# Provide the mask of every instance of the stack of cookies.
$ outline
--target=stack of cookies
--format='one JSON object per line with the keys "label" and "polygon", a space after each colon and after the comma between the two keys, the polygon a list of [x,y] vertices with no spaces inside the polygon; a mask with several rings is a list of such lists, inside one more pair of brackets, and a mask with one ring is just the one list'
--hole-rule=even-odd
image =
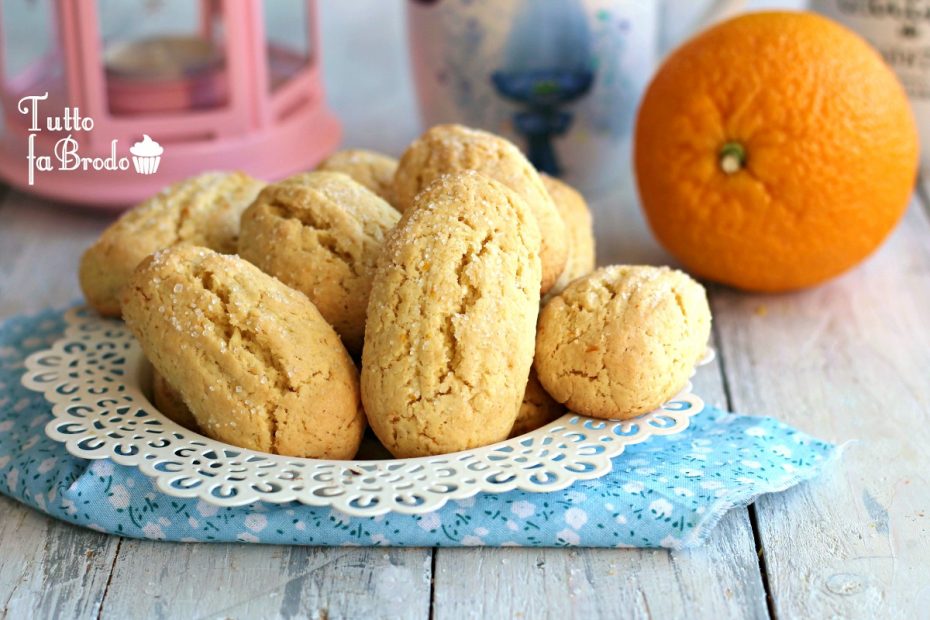
{"label": "stack of cookies", "polygon": [[268,185],[240,173],[209,173],[177,184],[120,217],[83,256],[79,276],[87,301],[103,315],[124,317],[154,368],[153,399],[159,410],[176,422],[227,443],[264,452],[309,458],[352,459],[360,447],[367,426],[395,458],[443,454],[479,447],[534,430],[569,411],[605,419],[630,418],[654,410],[684,386],[710,335],[710,312],[703,287],[683,273],[665,268],[620,265],[595,270],[591,215],[581,195],[562,182],[539,174],[514,145],[495,135],[455,125],[434,126],[410,145],[400,160],[363,150],[338,152],[315,170]]}

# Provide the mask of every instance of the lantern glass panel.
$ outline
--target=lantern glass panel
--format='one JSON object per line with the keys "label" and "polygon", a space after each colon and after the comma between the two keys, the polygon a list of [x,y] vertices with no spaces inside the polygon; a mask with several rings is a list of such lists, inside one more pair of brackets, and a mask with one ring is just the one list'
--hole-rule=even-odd
{"label": "lantern glass panel", "polygon": [[310,65],[313,53],[313,47],[311,39],[310,19],[306,0],[264,0],[263,4],[269,82],[271,90],[275,90],[286,83]]}
{"label": "lantern glass panel", "polygon": [[2,104],[9,123],[26,123],[26,117],[18,114],[15,103],[23,96],[49,94],[49,106],[62,107],[67,100],[63,55],[57,41],[54,0],[1,0],[0,5],[0,55],[2,62],[0,69],[2,80]]}
{"label": "lantern glass panel", "polygon": [[166,113],[221,106],[226,103],[228,93],[224,44],[219,3],[209,0],[99,0],[98,7],[109,109],[113,114]]}

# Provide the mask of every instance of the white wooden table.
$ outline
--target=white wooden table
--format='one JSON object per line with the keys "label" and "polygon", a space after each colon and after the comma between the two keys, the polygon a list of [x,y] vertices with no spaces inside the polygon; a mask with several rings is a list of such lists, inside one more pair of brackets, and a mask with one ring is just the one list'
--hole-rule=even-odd
{"label": "white wooden table", "polygon": [[[0,618],[63,617],[100,618],[152,617],[487,618],[711,618],[930,617],[930,217],[930,203],[918,196],[891,240],[860,268],[818,289],[786,296],[751,296],[711,286],[715,344],[720,354],[714,367],[701,373],[698,388],[707,401],[733,410],[776,416],[814,434],[838,442],[851,441],[842,464],[820,479],[729,513],[703,548],[694,551],[458,549],[334,549],[232,545],[186,545],[125,540],[62,524],[0,496]],[[351,85],[340,81],[339,66],[328,73],[331,102],[347,123],[347,142],[397,153],[418,131],[403,48],[401,14],[396,8],[370,2],[354,10],[324,8],[325,52],[331,63],[363,66],[377,61],[378,69],[354,74]],[[113,216],[78,211],[0,189],[0,318],[78,299],[76,258]],[[670,262],[655,244],[638,214],[628,178],[620,177],[615,192],[595,202],[601,262]],[[379,25],[353,37],[363,18]]]}

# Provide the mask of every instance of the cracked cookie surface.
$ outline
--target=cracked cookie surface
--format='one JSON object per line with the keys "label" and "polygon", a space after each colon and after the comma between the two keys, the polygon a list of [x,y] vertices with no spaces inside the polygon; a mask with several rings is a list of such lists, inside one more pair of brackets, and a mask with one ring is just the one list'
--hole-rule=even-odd
{"label": "cracked cookie surface", "polygon": [[379,260],[369,303],[361,374],[362,398],[372,429],[393,455],[400,458],[449,453],[485,445],[508,438],[524,394],[533,355],[533,343],[539,303],[539,233],[534,218],[522,199],[503,185],[473,172],[442,176],[420,193],[389,236]]}
{"label": "cracked cookie surface", "polygon": [[174,184],[124,214],[103,232],[97,241],[83,253],[79,268],[79,281],[88,303],[104,316],[120,316],[119,293],[138,264],[151,253],[174,245],[185,244],[207,247],[221,253],[236,253],[240,216],[265,184],[243,173],[208,172]]}
{"label": "cracked cookie surface", "polygon": [[565,267],[553,288],[549,291],[549,295],[554,295],[564,290],[567,285],[576,279],[593,272],[596,262],[592,217],[584,197],[575,189],[566,183],[545,174],[541,174],[542,181],[553,200],[566,227],[568,244],[568,253]]}
{"label": "cracked cookie surface", "polygon": [[652,411],[660,406],[685,386],[694,367],[706,350],[711,327],[711,315],[704,288],[684,273],[664,267],[634,266],[612,266],[600,269],[570,285],[546,305],[541,312],[536,341],[535,369],[546,391],[574,412],[599,418],[624,419]]}
{"label": "cracked cookie surface", "polygon": [[303,294],[290,288],[239,257],[223,255],[195,246],[176,246],[153,255],[140,265],[123,291],[123,316],[157,372],[178,392],[203,433],[218,440],[245,448],[297,457],[351,459],[358,448],[366,424],[360,407],[357,370],[335,332]]}
{"label": "cracked cookie surface", "polygon": [[266,187],[242,216],[239,255],[288,285],[306,294],[342,338],[347,348],[354,353],[360,352],[365,328],[365,314],[375,266],[386,234],[399,220],[400,214],[383,200],[345,174],[333,172],[311,172],[297,175]]}
{"label": "cracked cookie surface", "polygon": [[394,205],[393,179],[397,166],[397,159],[377,152],[363,149],[349,149],[335,153],[326,159],[317,167],[318,171],[340,172],[348,175],[354,180],[376,194],[390,204]]}
{"label": "cracked cookie surface", "polygon": [[488,132],[472,129],[459,125],[437,125],[426,132],[410,145],[400,159],[394,179],[394,187],[397,208],[404,212],[413,204],[415,196],[440,175],[467,170],[474,170],[505,185],[523,198],[537,222],[541,236],[540,254],[542,267],[541,290],[544,294],[551,288],[564,270],[568,252],[566,228],[538,173],[515,145],[504,139]]}

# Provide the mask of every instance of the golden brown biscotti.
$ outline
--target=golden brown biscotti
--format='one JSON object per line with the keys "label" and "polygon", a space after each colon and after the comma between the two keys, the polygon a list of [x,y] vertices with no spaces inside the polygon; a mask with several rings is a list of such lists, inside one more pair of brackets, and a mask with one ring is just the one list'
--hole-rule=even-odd
{"label": "golden brown biscotti", "polygon": [[474,170],[505,185],[523,198],[536,220],[541,234],[542,294],[550,289],[564,270],[568,251],[568,242],[566,228],[538,173],[515,145],[494,134],[457,125],[439,125],[430,129],[410,145],[400,159],[394,179],[396,206],[402,211],[410,208],[416,195],[440,175],[466,170]]}
{"label": "golden brown biscotti", "polygon": [[357,370],[335,332],[303,294],[290,288],[239,257],[222,255],[204,248],[181,245],[154,254],[140,265],[123,291],[123,316],[156,370],[179,392],[204,434],[239,447],[297,457],[349,459],[356,453],[366,424],[360,407]]}
{"label": "golden brown biscotti", "polygon": [[595,267],[595,243],[592,225],[592,216],[585,200],[579,192],[564,182],[545,174],[541,174],[544,185],[552,198],[566,227],[568,239],[568,256],[564,270],[553,288],[549,291],[549,295],[559,294],[569,283],[592,272]]}
{"label": "golden brown biscotti", "polygon": [[241,172],[226,173],[210,172],[176,183],[127,212],[105,230],[96,242],[83,253],[79,269],[79,281],[88,303],[104,316],[120,316],[120,292],[138,264],[152,252],[182,243],[207,247],[221,253],[236,253],[240,216],[265,184]]}
{"label": "golden brown biscotti", "polygon": [[471,171],[438,178],[419,195],[389,237],[379,262],[369,303],[362,367],[362,398],[372,429],[391,453],[400,458],[449,453],[485,445],[508,438],[523,397],[531,363],[539,299],[539,234],[534,218],[522,199],[503,185]]}
{"label": "golden brown biscotti", "polygon": [[390,204],[394,205],[393,179],[397,166],[397,159],[377,152],[363,149],[349,149],[335,153],[326,159],[316,169],[320,171],[339,172],[346,174]]}
{"label": "golden brown biscotti", "polygon": [[179,393],[172,387],[168,383],[160,373],[153,371],[152,384],[153,403],[159,411],[171,420],[183,427],[199,433],[199,428],[195,419]]}
{"label": "golden brown biscotti", "polygon": [[239,255],[288,285],[306,294],[342,338],[346,347],[353,353],[360,353],[365,327],[365,315],[372,278],[385,235],[399,220],[400,214],[383,200],[345,174],[332,172],[311,172],[297,175],[266,187],[242,216]]}
{"label": "golden brown biscotti", "polygon": [[539,382],[535,370],[531,370],[525,391],[524,397],[516,419],[510,433],[511,438],[525,434],[537,429],[561,417],[566,411],[565,407],[559,403],[548,394]]}
{"label": "golden brown biscotti", "polygon": [[605,419],[626,419],[654,410],[676,394],[686,383],[697,362],[705,353],[711,327],[711,315],[704,288],[684,273],[663,267],[635,266],[610,266],[574,282],[545,306],[541,312],[536,341],[535,367],[541,383],[548,393],[577,413]]}

